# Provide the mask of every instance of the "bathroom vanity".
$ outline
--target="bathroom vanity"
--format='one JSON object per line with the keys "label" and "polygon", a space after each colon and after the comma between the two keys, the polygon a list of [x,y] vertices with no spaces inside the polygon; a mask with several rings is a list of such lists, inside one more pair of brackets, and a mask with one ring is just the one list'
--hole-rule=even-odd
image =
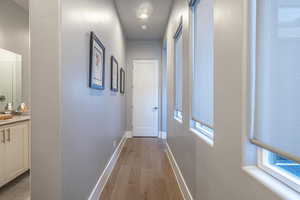
{"label": "bathroom vanity", "polygon": [[13,119],[0,121],[0,187],[9,182],[28,170],[29,170],[30,166],[30,116],[15,116]]}
{"label": "bathroom vanity", "polygon": [[[30,169],[30,115],[15,115],[12,119],[0,120],[0,187],[11,181],[17,177]],[[8,50],[0,49],[0,113],[3,112],[8,104],[12,105],[12,110],[16,110],[21,103],[27,101],[24,98],[24,94],[22,90],[22,56]]]}

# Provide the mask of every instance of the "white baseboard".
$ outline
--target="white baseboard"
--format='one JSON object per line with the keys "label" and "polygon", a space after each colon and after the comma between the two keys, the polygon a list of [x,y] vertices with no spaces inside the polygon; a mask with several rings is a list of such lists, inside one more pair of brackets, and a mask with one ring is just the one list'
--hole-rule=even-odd
{"label": "white baseboard", "polygon": [[126,131],[125,133],[127,138],[132,138],[133,136],[132,135],[132,131]]}
{"label": "white baseboard", "polygon": [[162,131],[160,131],[159,134],[159,138],[163,139],[167,139],[167,133]]}
{"label": "white baseboard", "polygon": [[114,152],[110,160],[106,166],[103,172],[97,182],[93,190],[88,199],[89,200],[99,200],[101,193],[103,190],[113,170],[121,152],[126,141],[128,137],[127,132],[125,132],[125,133],[117,147]]}
{"label": "white baseboard", "polygon": [[168,144],[167,142],[166,145],[167,147],[166,152],[167,156],[171,165],[172,169],[174,173],[178,184],[184,199],[185,200],[193,200],[193,198],[188,187],[186,183],[179,167]]}

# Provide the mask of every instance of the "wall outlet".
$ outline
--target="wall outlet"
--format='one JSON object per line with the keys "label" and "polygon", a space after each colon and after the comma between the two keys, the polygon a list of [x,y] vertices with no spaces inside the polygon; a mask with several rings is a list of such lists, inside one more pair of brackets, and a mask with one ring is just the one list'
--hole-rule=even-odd
{"label": "wall outlet", "polygon": [[113,146],[114,148],[117,147],[117,141],[113,141]]}

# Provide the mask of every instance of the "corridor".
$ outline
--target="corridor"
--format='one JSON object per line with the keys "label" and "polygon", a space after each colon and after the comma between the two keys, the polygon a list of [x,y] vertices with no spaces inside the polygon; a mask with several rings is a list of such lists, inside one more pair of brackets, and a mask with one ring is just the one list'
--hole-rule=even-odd
{"label": "corridor", "polygon": [[300,200],[300,95],[299,91],[300,79],[300,0],[0,0],[0,200]]}
{"label": "corridor", "polygon": [[155,138],[132,138],[127,140],[117,163],[103,191],[100,200],[122,200],[126,199],[131,200],[156,200],[160,199],[167,200],[183,200],[182,196],[166,154],[165,151],[165,145],[162,140]]}

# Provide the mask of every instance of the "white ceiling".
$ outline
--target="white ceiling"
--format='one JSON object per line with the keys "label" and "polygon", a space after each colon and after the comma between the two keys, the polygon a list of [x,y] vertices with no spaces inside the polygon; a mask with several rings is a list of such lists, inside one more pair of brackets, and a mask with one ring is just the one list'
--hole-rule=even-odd
{"label": "white ceiling", "polygon": [[28,11],[29,9],[29,0],[13,0],[13,1],[23,8]]}
{"label": "white ceiling", "polygon": [[[116,7],[118,11],[120,18],[124,31],[126,38],[132,40],[153,40],[162,38],[168,21],[168,17],[172,6],[173,0],[115,0]],[[141,5],[146,3],[150,4],[152,8],[151,14],[147,20],[141,20],[137,18],[137,13]],[[28,11],[29,9],[29,0],[12,0],[16,3],[23,8]],[[142,29],[142,24],[147,26],[146,30]]]}
{"label": "white ceiling", "polygon": [[[160,39],[162,38],[167,24],[170,11],[172,6],[173,0],[115,0],[116,7],[118,11],[123,28],[127,39],[134,40],[149,40]],[[153,9],[150,17],[146,20],[141,20],[137,18],[137,12],[140,6],[146,2],[150,3]],[[141,26],[144,24],[148,27],[144,31]]]}

